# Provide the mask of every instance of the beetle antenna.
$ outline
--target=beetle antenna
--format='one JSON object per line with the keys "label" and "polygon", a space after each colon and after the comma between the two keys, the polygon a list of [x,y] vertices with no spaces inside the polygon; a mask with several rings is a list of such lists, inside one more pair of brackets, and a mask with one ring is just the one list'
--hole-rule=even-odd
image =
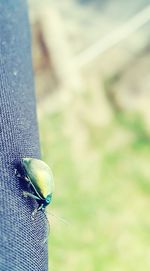
{"label": "beetle antenna", "polygon": [[69,225],[69,222],[63,218],[56,215],[50,212],[48,212],[49,215],[54,217],[56,219],[64,223],[64,224]]}

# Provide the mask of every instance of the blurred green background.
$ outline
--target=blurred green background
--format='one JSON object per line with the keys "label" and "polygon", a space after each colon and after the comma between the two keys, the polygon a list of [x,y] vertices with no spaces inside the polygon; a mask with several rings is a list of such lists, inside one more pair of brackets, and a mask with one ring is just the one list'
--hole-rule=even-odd
{"label": "blurred green background", "polygon": [[73,271],[135,271],[150,271],[150,166],[150,60],[150,12],[149,1],[111,1],[77,1],[73,0],[53,1],[39,1],[29,0],[29,6],[33,45],[33,61],[35,77],[39,126],[43,159],[52,167],[56,186],[53,201],[49,209],[53,214],[66,220],[68,225],[50,215],[51,230],[49,240],[49,270]]}

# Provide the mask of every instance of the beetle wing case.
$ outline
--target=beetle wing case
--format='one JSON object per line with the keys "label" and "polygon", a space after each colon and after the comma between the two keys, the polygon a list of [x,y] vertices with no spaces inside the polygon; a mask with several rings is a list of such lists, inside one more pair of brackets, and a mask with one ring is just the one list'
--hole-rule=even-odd
{"label": "beetle wing case", "polygon": [[22,160],[22,164],[26,177],[29,178],[30,181],[35,191],[40,197],[41,199],[45,199],[47,196],[52,194],[54,188],[54,184],[52,172],[48,165],[42,161],[38,159],[30,158],[23,158]]}

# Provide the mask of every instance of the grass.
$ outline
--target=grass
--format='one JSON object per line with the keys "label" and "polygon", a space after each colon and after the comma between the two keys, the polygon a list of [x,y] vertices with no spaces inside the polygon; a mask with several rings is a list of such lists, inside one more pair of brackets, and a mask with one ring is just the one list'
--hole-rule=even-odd
{"label": "grass", "polygon": [[65,218],[69,222],[68,226],[59,221],[51,221],[51,232],[49,242],[49,270],[60,271],[100,271],[150,271],[150,217],[149,213],[150,201],[150,144],[148,136],[144,134],[141,122],[129,122],[121,118],[115,118],[108,127],[101,129],[89,123],[83,124],[86,131],[87,139],[86,145],[84,150],[77,149],[74,153],[74,137],[80,136],[78,129],[74,135],[67,134],[65,130],[66,122],[64,113],[59,113],[52,115],[44,115],[40,121],[40,128],[43,159],[52,167],[55,177],[56,188],[54,200],[50,208],[52,212],[58,216]]}

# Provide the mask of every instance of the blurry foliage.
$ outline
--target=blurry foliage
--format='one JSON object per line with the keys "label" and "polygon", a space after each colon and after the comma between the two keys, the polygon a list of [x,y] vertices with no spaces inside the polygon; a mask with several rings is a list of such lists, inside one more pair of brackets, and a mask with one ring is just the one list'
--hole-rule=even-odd
{"label": "blurry foliage", "polygon": [[[103,129],[84,123],[89,139],[87,147],[88,151],[88,156],[80,157],[80,151],[77,162],[72,151],[72,138],[68,137],[65,132],[65,119],[64,112],[55,114],[45,115],[40,122],[41,141],[43,150],[43,159],[51,165],[55,176],[56,189],[53,203],[50,208],[53,209],[53,213],[68,220],[69,226],[57,221],[51,230],[49,247],[50,251],[50,270],[87,270],[128,271],[149,270],[150,266],[150,259],[147,257],[150,244],[150,226],[149,208],[150,182],[149,159],[150,161],[150,145],[149,140],[145,140],[145,132],[141,121],[137,118],[132,119],[128,116],[120,115],[114,118],[111,124]],[[78,132],[73,136],[78,136]]]}
{"label": "blurry foliage", "polygon": [[[51,53],[51,36],[47,41],[47,33],[43,36],[42,24],[46,22],[41,3],[40,9],[36,14],[37,0],[34,3],[32,11],[36,13],[33,24],[34,63],[36,82],[38,92],[39,122],[43,159],[51,166],[54,173],[56,188],[50,210],[59,217],[63,217],[69,222],[69,226],[62,223],[58,220],[53,226],[53,216],[50,222],[51,228],[49,246],[49,270],[74,271],[135,271],[150,271],[149,247],[150,243],[150,218],[149,214],[150,178],[149,162],[150,158],[150,135],[149,84],[149,69],[150,65],[149,48],[149,25],[131,36],[124,42],[109,50],[103,55],[90,64],[78,71],[83,80],[84,89],[75,93],[68,86],[58,90],[55,78],[55,70],[52,64],[53,55]],[[73,1],[56,1],[56,11],[60,12],[67,29],[67,38],[72,52],[76,53],[80,52],[101,37],[105,36],[142,7],[147,4],[148,0],[130,1],[103,1]],[[55,54],[61,55],[62,42],[61,41]],[[69,72],[65,78],[67,83],[71,76]],[[62,59],[58,58],[58,68]],[[63,72],[66,64],[65,60],[65,65],[61,67]],[[81,9],[79,2],[84,4]],[[52,110],[53,104],[57,106]],[[92,6],[93,2],[98,4]],[[34,23],[39,20],[39,24]]]}

